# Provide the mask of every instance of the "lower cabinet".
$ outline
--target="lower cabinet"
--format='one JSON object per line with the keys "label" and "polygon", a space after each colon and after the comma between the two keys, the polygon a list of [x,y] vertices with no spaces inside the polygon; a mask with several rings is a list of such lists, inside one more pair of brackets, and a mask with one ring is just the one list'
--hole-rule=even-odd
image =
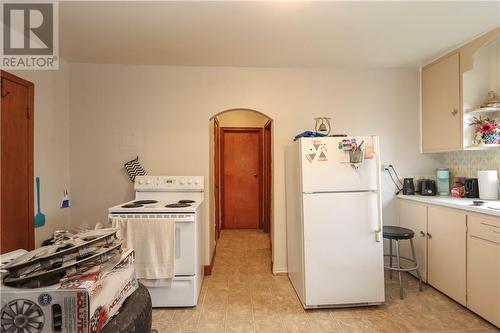
{"label": "lower cabinet", "polygon": [[498,327],[500,327],[500,219],[492,219],[475,216],[468,216],[467,253],[467,260],[468,264],[467,273],[467,307],[487,319]]}
{"label": "lower cabinet", "polygon": [[[458,209],[447,208],[435,205],[405,200],[400,200],[400,225],[415,231],[414,241],[423,279],[429,284],[500,328],[500,217],[466,212]],[[411,257],[411,250],[406,241],[400,242],[402,256]]]}
{"label": "lower cabinet", "polygon": [[433,206],[428,206],[428,283],[464,306],[466,305],[466,214],[456,210]]}
{"label": "lower cabinet", "polygon": [[[427,282],[427,211],[427,206],[425,205],[408,201],[400,201],[400,226],[406,228],[413,230],[415,234],[413,241],[414,243],[419,270],[423,281]],[[400,241],[401,255],[408,258],[413,258],[409,241]],[[403,260],[401,264],[406,269],[414,264]],[[416,276],[416,272],[409,272],[415,276]]]}

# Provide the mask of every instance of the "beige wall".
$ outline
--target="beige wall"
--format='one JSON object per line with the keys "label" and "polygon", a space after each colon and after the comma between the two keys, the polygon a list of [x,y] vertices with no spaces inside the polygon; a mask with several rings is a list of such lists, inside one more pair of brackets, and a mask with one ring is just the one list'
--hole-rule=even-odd
{"label": "beige wall", "polygon": [[[473,61],[473,66],[470,70],[463,73],[463,97],[462,95],[464,112],[477,109],[486,101],[487,95],[490,90],[495,91],[500,97],[500,37],[481,48],[474,54]],[[487,114],[470,114],[464,113],[464,146],[468,146],[472,144],[472,140],[475,134],[476,126],[468,126],[474,116],[489,117],[497,118],[497,113]]]}
{"label": "beige wall", "polygon": [[209,178],[205,177],[206,182],[208,179],[208,198],[209,202],[208,207],[209,214],[207,224],[208,222],[209,229],[204,236],[204,245],[206,250],[211,252],[205,255],[210,257],[210,258],[204,258],[209,261],[211,258],[211,254],[215,246],[215,214],[214,195],[215,179],[214,174],[215,168],[214,157],[214,129],[215,123],[214,118],[209,120],[208,130],[209,134],[208,138],[209,150],[209,173],[208,177]]}
{"label": "beige wall", "polygon": [[[35,229],[35,245],[39,246],[43,240],[50,238],[54,230],[70,228],[70,208],[60,209],[60,203],[64,188],[70,189],[69,165],[69,72],[67,63],[61,59],[60,64],[60,69],[56,71],[47,70],[31,71],[16,71],[12,73],[35,84],[34,109],[34,175],[41,178],[41,210],[46,216],[46,225]],[[36,191],[35,193],[35,210],[36,208]]]}
{"label": "beige wall", "polygon": [[485,102],[488,93],[491,89],[500,94],[500,37],[484,46],[477,51],[474,56],[473,67],[471,70],[464,72],[463,77],[463,107],[465,111],[476,109]]}
{"label": "beige wall", "polygon": [[269,120],[267,117],[257,112],[248,110],[229,110],[231,111],[224,112],[218,115],[217,118],[219,122],[220,127],[264,127]]}
{"label": "beige wall", "polygon": [[[286,232],[284,168],[284,149],[298,132],[314,129],[313,118],[320,115],[332,117],[333,131],[339,133],[380,135],[382,161],[395,164],[401,176],[432,174],[441,161],[440,155],[420,155],[419,150],[418,125],[418,73],[416,69],[378,70],[221,68],[114,65],[70,64],[70,140],[71,144],[70,169],[74,203],[72,217],[74,223],[93,223],[106,220],[107,208],[133,198],[133,186],[123,171],[123,163],[138,154],[145,169],[151,174],[204,175],[207,183],[206,200],[208,200],[209,172],[209,118],[222,111],[234,108],[247,108],[261,111],[273,119],[274,193],[273,259],[275,272],[286,271]],[[384,218],[386,224],[397,224],[397,206],[393,197],[394,188],[388,177],[383,176]],[[209,250],[213,245],[213,225],[208,226],[208,205],[206,205],[205,238],[205,263],[209,262]]]}

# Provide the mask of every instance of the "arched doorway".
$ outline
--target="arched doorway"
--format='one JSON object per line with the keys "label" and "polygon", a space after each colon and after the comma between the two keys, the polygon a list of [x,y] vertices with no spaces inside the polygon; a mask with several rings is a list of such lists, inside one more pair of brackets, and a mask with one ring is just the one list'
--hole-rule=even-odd
{"label": "arched doorway", "polygon": [[211,135],[211,177],[212,189],[211,198],[214,204],[211,213],[213,218],[214,234],[214,241],[219,238],[221,229],[261,229],[268,234],[271,230],[271,214],[272,206],[271,202],[272,184],[272,119],[258,111],[247,109],[230,109],[215,115],[210,119]]}

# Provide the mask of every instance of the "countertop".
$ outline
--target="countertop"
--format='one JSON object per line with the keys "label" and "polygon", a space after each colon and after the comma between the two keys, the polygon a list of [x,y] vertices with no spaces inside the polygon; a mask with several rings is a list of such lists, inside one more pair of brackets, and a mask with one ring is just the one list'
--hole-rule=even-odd
{"label": "countertop", "polygon": [[[482,199],[462,198],[456,198],[449,196],[432,196],[410,195],[398,195],[397,198],[404,200],[409,200],[423,203],[428,204],[436,205],[468,211],[478,213],[491,215],[500,217],[500,200],[482,200],[485,201],[484,206],[474,206],[472,200],[480,200]],[[489,207],[495,207],[498,209],[487,208]]]}

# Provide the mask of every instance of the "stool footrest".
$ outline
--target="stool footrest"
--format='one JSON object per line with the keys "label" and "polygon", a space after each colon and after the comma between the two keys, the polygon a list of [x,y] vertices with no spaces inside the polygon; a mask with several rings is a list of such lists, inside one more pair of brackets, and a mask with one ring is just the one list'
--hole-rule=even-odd
{"label": "stool footrest", "polygon": [[385,269],[390,270],[402,272],[408,272],[417,270],[419,268],[418,264],[417,266],[410,268],[401,268],[388,266],[384,266]]}
{"label": "stool footrest", "polygon": [[[398,257],[401,259],[402,259],[412,262],[416,263],[414,262],[416,261],[412,258],[401,256]],[[384,257],[389,257],[393,256],[392,257],[397,259],[397,255],[384,254]]]}
{"label": "stool footrest", "polygon": [[[415,266],[408,268],[399,268],[396,266],[384,265],[384,268],[391,270],[398,271],[413,271],[418,269],[419,267],[419,265],[414,259],[406,257],[401,256],[398,258],[406,260],[415,264]],[[384,256],[396,258],[398,257],[395,255],[385,254]]]}

